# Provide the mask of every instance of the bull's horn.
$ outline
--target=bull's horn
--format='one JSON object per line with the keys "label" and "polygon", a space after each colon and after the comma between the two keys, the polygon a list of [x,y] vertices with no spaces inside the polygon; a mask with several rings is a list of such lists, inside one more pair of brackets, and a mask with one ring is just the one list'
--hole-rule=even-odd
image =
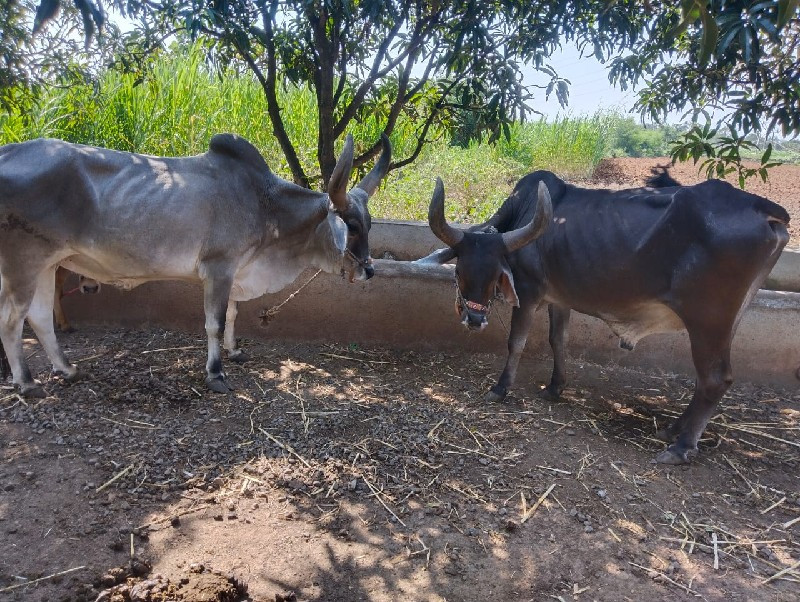
{"label": "bull's horn", "polygon": [[347,186],[352,169],[354,148],[352,135],[348,134],[342,151],[329,180],[328,185],[328,194],[333,204],[338,211],[345,211],[349,205],[349,200],[347,196]]}
{"label": "bull's horn", "polygon": [[388,171],[391,159],[391,144],[388,138],[385,134],[381,134],[381,142],[383,150],[381,155],[371,171],[366,175],[356,187],[366,192],[368,197],[372,196],[379,186],[381,181],[386,175]]}
{"label": "bull's horn", "polygon": [[540,236],[548,226],[553,218],[552,203],[548,188],[544,182],[540,180],[538,188],[538,199],[536,211],[530,223],[524,227],[508,232],[502,234],[503,241],[509,253],[515,251],[529,243]]}
{"label": "bull's horn", "polygon": [[455,247],[463,238],[464,232],[449,225],[445,219],[444,212],[444,186],[441,178],[437,177],[435,188],[430,205],[428,219],[431,230],[439,239],[450,247]]}

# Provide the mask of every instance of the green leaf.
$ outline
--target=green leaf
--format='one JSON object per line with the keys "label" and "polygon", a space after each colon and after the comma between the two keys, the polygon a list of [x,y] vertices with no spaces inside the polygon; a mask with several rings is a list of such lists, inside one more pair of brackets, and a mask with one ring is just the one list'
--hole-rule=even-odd
{"label": "green leaf", "polygon": [[800,7],[800,0],[778,0],[778,8],[776,24],[778,29],[780,29],[787,25],[789,22],[797,12]]}
{"label": "green leaf", "polygon": [[709,11],[704,8],[701,14],[701,19],[703,24],[703,28],[701,50],[699,57],[700,66],[705,66],[713,55],[719,40],[719,29],[713,15]]}
{"label": "green leaf", "polygon": [[769,143],[763,155],[762,154],[761,162],[762,166],[768,162],[772,152],[773,148],[772,143]]}

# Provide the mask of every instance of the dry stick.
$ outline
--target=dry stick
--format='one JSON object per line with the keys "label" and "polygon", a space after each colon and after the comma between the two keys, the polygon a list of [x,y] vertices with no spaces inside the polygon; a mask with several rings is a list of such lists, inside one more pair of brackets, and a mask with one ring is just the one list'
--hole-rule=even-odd
{"label": "dry stick", "polygon": [[431,550],[424,542],[419,535],[415,535],[417,539],[420,543],[423,546],[421,550],[416,551],[412,552],[409,549],[408,556],[410,557],[418,555],[425,553],[426,555],[426,569],[429,565],[430,561]]}
{"label": "dry stick", "polygon": [[163,428],[163,427],[156,426],[152,425],[148,426],[144,426],[134,425],[123,422],[118,421],[105,417],[100,417],[100,419],[108,422],[129,428],[135,429],[154,430],[159,430]]}
{"label": "dry stick", "polygon": [[433,438],[433,435],[436,430],[445,422],[446,418],[442,418],[427,434],[427,438]]}
{"label": "dry stick", "polygon": [[789,528],[800,521],[800,516],[797,517],[782,524],[782,528],[787,529]]}
{"label": "dry stick", "polygon": [[753,485],[729,459],[723,453],[723,457],[727,463],[731,466],[740,478],[749,486],[751,490],[749,493],[752,493],[756,495],[756,497],[760,497],[757,490]]}
{"label": "dry stick", "polygon": [[650,573],[654,573],[667,581],[682,589],[687,593],[689,593],[697,597],[702,597],[702,595],[687,586],[680,583],[672,579],[662,572],[658,571],[654,569],[637,564],[629,561],[628,565],[629,564],[636,567],[644,570]]}
{"label": "dry stick", "polygon": [[712,538],[714,558],[713,568],[716,570],[719,570],[719,555],[717,535],[716,532],[712,532]]}
{"label": "dry stick", "polygon": [[296,457],[305,466],[310,469],[311,467],[305,459],[301,456],[289,445],[282,442],[273,436],[261,427],[259,427],[259,430],[272,441],[276,444],[283,449]]}
{"label": "dry stick", "polygon": [[151,350],[146,350],[140,353],[143,354],[148,354],[164,352],[168,351],[172,351],[193,350],[202,349],[205,347],[197,346],[185,346],[183,347],[179,347],[163,348]]}
{"label": "dry stick", "polygon": [[40,582],[65,575],[77,571],[82,570],[88,567],[84,565],[84,566],[77,567],[63,571],[47,576],[23,583],[17,584],[0,589],[0,593],[10,591],[18,588],[28,586]]}
{"label": "dry stick", "polygon": [[126,468],[113,477],[102,485],[96,489],[95,493],[98,493],[119,479],[133,469],[134,465],[132,464]]}
{"label": "dry stick", "polygon": [[560,469],[541,465],[536,465],[537,468],[567,475],[571,475],[573,473],[572,472],[565,470]]}
{"label": "dry stick", "polygon": [[[137,527],[137,530],[142,530],[161,523],[171,520],[176,517],[180,517],[195,512],[211,507],[211,504],[205,504],[197,506],[182,511],[150,522]],[[131,550],[133,550],[133,534],[131,534]]]}
{"label": "dry stick", "polygon": [[766,584],[770,582],[775,579],[777,579],[788,573],[792,572],[800,567],[800,560],[793,565],[782,570],[776,573],[770,577],[762,581],[762,584]]}
{"label": "dry stick", "polygon": [[346,356],[332,353],[326,353],[322,352],[318,355],[329,357],[353,361],[370,364],[387,364],[392,363],[387,361],[371,360],[356,358],[350,356]]}
{"label": "dry stick", "polygon": [[472,453],[478,455],[495,460],[498,460],[497,456],[494,456],[480,451],[467,448],[463,447],[447,442],[440,440],[437,437],[435,440],[447,446],[463,451],[467,453]]}
{"label": "dry stick", "polygon": [[361,477],[373,493],[375,497],[388,512],[404,527],[406,527],[405,523],[398,517],[381,498],[380,493],[362,473]]}
{"label": "dry stick", "polygon": [[[543,493],[532,507],[527,512],[523,509],[523,515],[521,519],[521,524],[526,522],[533,514],[536,510],[553,490],[556,485],[555,483],[550,485],[548,489]],[[524,494],[523,496],[523,503],[524,501]],[[523,507],[524,509],[524,502]]]}
{"label": "dry stick", "polygon": [[778,501],[774,503],[767,508],[761,511],[760,514],[765,514],[784,503],[786,501],[786,497],[784,496]]}

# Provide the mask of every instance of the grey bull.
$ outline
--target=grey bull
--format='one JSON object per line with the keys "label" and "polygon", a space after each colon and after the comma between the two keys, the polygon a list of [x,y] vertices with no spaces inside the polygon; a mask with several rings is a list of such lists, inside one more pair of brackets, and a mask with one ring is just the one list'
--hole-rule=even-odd
{"label": "grey bull", "polygon": [[348,136],[324,194],[287,182],[273,173],[253,145],[232,133],[213,136],[207,153],[195,157],[161,158],[42,139],[0,147],[0,334],[15,383],[26,396],[45,395],[39,383],[34,380],[23,356],[22,329],[26,317],[51,361],[55,372],[68,379],[76,378],[78,368],[67,360],[56,339],[53,325],[54,273],[59,265],[101,282],[128,289],[152,280],[181,280],[202,282],[208,350],[205,384],[215,392],[230,391],[221,366],[220,333],[230,359],[244,359],[233,334],[238,302],[283,289],[311,265],[332,273],[348,273],[351,281],[369,278],[373,274],[367,236],[371,223],[367,203],[389,168],[391,149],[387,137],[382,137],[383,153],[373,168],[354,189],[346,190],[353,163],[353,140]]}
{"label": "grey bull", "polygon": [[507,200],[487,222],[465,232],[448,225],[444,218],[444,187],[438,180],[430,206],[429,223],[434,233],[449,246],[421,260],[444,262],[456,257],[457,307],[465,326],[478,331],[487,325],[490,305],[497,288],[513,307],[506,365],[495,386],[487,393],[487,401],[502,401],[512,384],[538,306],[548,304],[554,366],[547,393],[558,398],[566,383],[565,350],[570,309],[603,319],[619,337],[621,347],[632,350],[638,340],[649,334],[684,329],[688,332],[697,378],[692,400],[680,417],[659,435],[672,444],[656,458],[663,463],[685,463],[696,453],[698,440],[731,382],[730,346],[745,308],[778,259],[788,239],[789,214],[777,204],[714,179],[694,186],[674,186],[614,191],[583,189],[566,183],[550,172],[538,171],[520,180]]}

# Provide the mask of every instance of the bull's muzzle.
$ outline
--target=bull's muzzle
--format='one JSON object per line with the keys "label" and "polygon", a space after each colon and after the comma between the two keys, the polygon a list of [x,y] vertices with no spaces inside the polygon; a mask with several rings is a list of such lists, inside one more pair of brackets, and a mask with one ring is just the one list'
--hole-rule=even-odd
{"label": "bull's muzzle", "polygon": [[474,302],[468,301],[458,298],[456,301],[456,312],[459,316],[463,325],[470,331],[481,331],[488,326],[488,315],[489,307]]}
{"label": "bull's muzzle", "polygon": [[368,280],[374,276],[373,258],[369,256],[364,260],[357,258],[352,252],[348,250],[346,255],[350,266],[347,268],[348,276],[348,280],[352,283],[358,281]]}

